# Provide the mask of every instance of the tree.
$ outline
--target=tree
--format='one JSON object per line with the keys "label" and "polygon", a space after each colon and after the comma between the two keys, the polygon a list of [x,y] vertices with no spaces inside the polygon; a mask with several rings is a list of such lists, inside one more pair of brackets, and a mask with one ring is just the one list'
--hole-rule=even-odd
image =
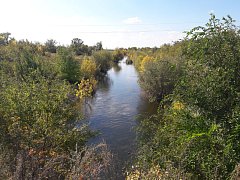
{"label": "tree", "polygon": [[54,53],[56,53],[57,47],[56,46],[57,42],[55,40],[51,39],[49,41],[48,39],[45,43],[45,47],[47,52]]}
{"label": "tree", "polygon": [[74,38],[73,40],[72,38],[71,45],[72,46],[70,46],[75,54],[78,55],[83,55],[86,51],[86,46],[85,48],[83,43],[85,42],[83,40],[78,38]]}
{"label": "tree", "polygon": [[85,42],[83,40],[78,38],[74,38],[73,40],[72,38],[71,44],[76,46],[80,46]]}
{"label": "tree", "polygon": [[96,47],[95,46],[96,51],[102,50],[103,49],[101,40],[100,42],[97,42]]}
{"label": "tree", "polygon": [[0,33],[0,45],[5,45],[9,43],[9,35],[10,37],[11,33],[6,32],[8,33]]}

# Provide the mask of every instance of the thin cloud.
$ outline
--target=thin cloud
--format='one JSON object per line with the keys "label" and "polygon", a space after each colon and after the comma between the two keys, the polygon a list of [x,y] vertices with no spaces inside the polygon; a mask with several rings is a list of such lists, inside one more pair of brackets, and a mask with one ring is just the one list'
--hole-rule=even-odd
{"label": "thin cloud", "polygon": [[123,21],[125,24],[139,24],[143,21],[138,17],[130,17],[132,18],[128,18]]}
{"label": "thin cloud", "polygon": [[209,13],[210,14],[215,14],[215,11],[214,10],[210,10]]}

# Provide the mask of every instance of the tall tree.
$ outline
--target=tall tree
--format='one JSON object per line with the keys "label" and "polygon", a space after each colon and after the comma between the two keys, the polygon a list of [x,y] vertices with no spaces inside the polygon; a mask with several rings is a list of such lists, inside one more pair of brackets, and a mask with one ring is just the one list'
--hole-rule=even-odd
{"label": "tall tree", "polygon": [[73,51],[76,55],[83,55],[84,53],[84,49],[83,51],[84,47],[83,45],[84,41],[83,40],[78,38],[73,38],[75,39],[72,39],[71,43],[71,47]]}

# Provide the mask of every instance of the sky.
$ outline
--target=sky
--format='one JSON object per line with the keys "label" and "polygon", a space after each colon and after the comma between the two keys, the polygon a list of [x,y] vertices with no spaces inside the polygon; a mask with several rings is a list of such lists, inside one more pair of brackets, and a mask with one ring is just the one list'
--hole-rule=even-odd
{"label": "sky", "polygon": [[53,39],[57,41],[59,45],[66,45],[70,44],[73,38],[79,38],[83,40],[85,45],[93,45],[102,40],[103,47],[112,49],[123,47],[158,47],[165,43],[170,43],[180,40],[185,36],[185,32],[196,26],[203,25],[207,23],[211,13],[214,13],[218,19],[228,15],[236,20],[236,24],[240,25],[240,1],[236,0],[144,0],[0,0],[1,9],[0,12],[0,32],[10,32],[12,37],[18,40],[27,39],[30,41],[44,43],[49,39]]}

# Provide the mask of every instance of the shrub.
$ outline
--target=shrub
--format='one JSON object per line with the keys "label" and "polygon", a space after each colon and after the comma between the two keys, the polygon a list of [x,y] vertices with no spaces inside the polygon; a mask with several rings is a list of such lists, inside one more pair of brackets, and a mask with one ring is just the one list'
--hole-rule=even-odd
{"label": "shrub", "polygon": [[55,40],[51,39],[49,41],[48,39],[45,43],[45,51],[51,53],[56,53],[57,49],[56,45],[57,43]]}
{"label": "shrub", "polygon": [[65,79],[71,83],[75,83],[79,81],[80,79],[80,65],[78,61],[74,59],[74,58],[70,52],[65,48],[62,48],[58,50],[57,55],[57,60],[59,64],[60,68],[60,76],[64,79]]}
{"label": "shrub", "polygon": [[[0,162],[1,166],[0,173],[0,179],[59,179],[70,178],[98,178],[109,164],[111,154],[106,150],[106,145],[100,144],[99,146],[87,148],[86,142],[93,134],[85,123],[80,121],[83,119],[82,108],[85,102],[79,100],[74,91],[75,87],[68,82],[73,83],[80,80],[80,63],[74,59],[68,48],[63,47],[59,49],[57,55],[49,54],[49,56],[44,55],[41,44],[34,44],[27,41],[19,41],[14,43],[12,41],[0,47]],[[95,90],[96,80],[90,77],[90,84],[88,79],[82,83],[83,86],[77,91],[85,90],[84,99]],[[86,74],[92,77],[97,68],[95,62],[87,59],[83,68]],[[87,168],[88,164],[91,168]]]}
{"label": "shrub", "polygon": [[97,67],[95,61],[91,58],[86,56],[82,59],[84,60],[81,62],[80,72],[81,70],[81,75],[86,78],[94,77],[96,75]]}
{"label": "shrub", "polygon": [[86,79],[83,78],[79,84],[78,85],[78,89],[76,91],[76,96],[80,98],[81,99],[87,98],[92,96],[94,93],[96,89],[96,86],[97,82],[94,78]]}
{"label": "shrub", "polygon": [[106,74],[108,70],[109,70],[111,66],[111,61],[112,63],[113,59],[112,53],[106,50],[100,50],[102,51],[97,51],[93,53],[93,57],[95,61],[99,71],[99,73]]}
{"label": "shrub", "polygon": [[156,163],[164,169],[169,161],[177,168],[191,174],[194,179],[230,179],[235,168],[238,164],[240,160],[239,137],[239,120],[240,114],[239,103],[240,86],[239,82],[240,76],[240,38],[239,29],[234,26],[233,21],[231,17],[223,18],[223,21],[217,20],[213,14],[205,27],[198,27],[189,32],[185,44],[186,45],[183,52],[186,59],[184,64],[183,73],[173,91],[172,95],[165,98],[156,116],[143,120],[140,124],[140,137],[143,145],[141,157],[147,164]]}
{"label": "shrub", "polygon": [[148,56],[148,55],[144,57],[141,62],[139,70],[140,70],[140,72],[148,71],[146,69],[146,65],[147,67],[150,63],[151,65],[154,60],[154,57]]}
{"label": "shrub", "polygon": [[[181,75],[181,70],[182,72],[181,66],[178,64],[174,64],[169,60],[164,61],[162,60],[157,61],[153,61],[148,58],[143,58],[146,59],[142,61],[142,67],[141,65],[142,72],[141,70],[139,81],[140,85],[143,89],[150,101],[163,100],[163,98],[167,95],[171,94],[173,91],[176,83]],[[144,69],[142,68],[143,64],[144,65]]]}
{"label": "shrub", "polygon": [[118,62],[123,59],[125,55],[123,50],[117,49],[115,49],[113,53],[113,58],[114,62]]}

